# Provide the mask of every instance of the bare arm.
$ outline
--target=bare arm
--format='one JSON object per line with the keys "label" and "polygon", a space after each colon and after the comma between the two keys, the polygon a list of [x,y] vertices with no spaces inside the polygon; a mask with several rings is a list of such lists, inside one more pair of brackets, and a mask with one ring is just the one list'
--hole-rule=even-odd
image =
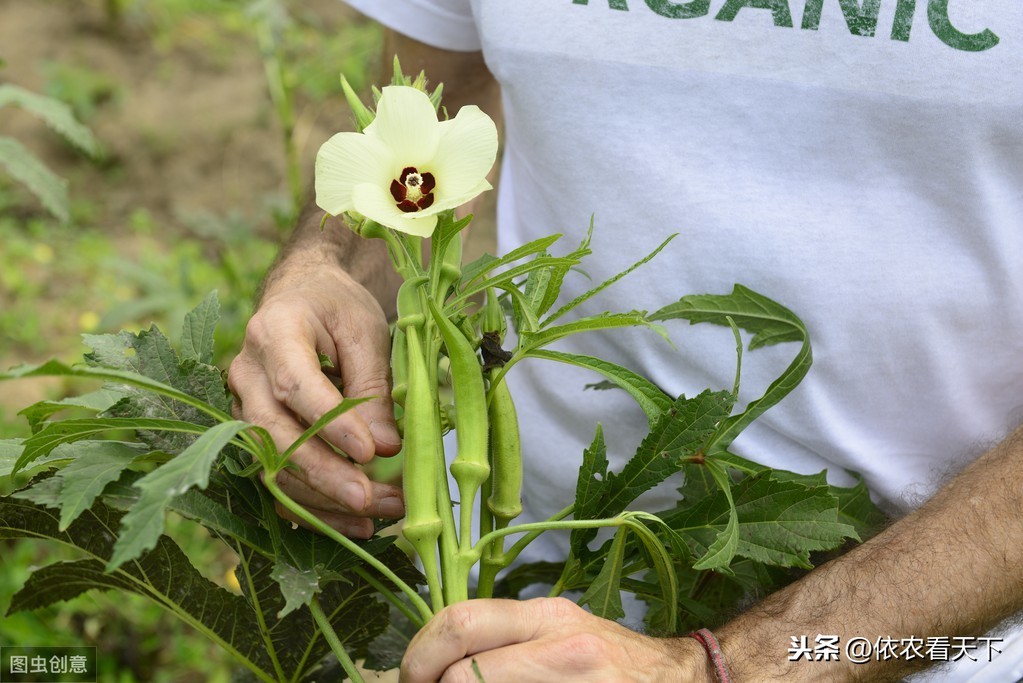
{"label": "bare arm", "polygon": [[874,641],[879,637],[979,636],[1023,608],[1023,497],[1023,429],[976,461],[921,508],[861,546],[810,573],[804,579],[770,597],[719,631],[723,649],[737,681],[814,681],[897,680],[928,661],[922,658],[863,664],[787,661],[791,636],[808,635],[811,645],[816,634],[838,634],[844,641],[858,635]]}

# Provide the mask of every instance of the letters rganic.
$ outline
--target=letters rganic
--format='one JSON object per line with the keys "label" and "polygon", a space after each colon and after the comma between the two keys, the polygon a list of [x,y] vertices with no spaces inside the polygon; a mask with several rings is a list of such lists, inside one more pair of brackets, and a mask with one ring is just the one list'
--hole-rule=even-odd
{"label": "letters rganic", "polygon": [[[713,19],[720,21],[733,21],[741,9],[750,8],[771,10],[775,26],[791,28],[795,27],[792,10],[802,4],[802,16],[800,28],[806,30],[818,30],[825,0],[722,0],[715,0],[716,12]],[[951,21],[949,11],[950,0],[920,0],[920,4],[927,4],[927,24],[937,38],[950,47],[960,51],[977,52],[991,49],[999,43],[999,38],[990,28],[974,33],[967,33],[957,28]],[[877,33],[879,12],[882,0],[837,0],[851,34],[873,38]],[[711,16],[711,0],[691,0],[683,3],[670,0],[644,0],[648,9],[661,16],[672,19],[692,19]],[[889,0],[897,3],[889,35],[892,40],[910,41],[918,0]],[[609,7],[615,10],[630,11],[628,0],[607,0]],[[591,0],[572,0],[573,4],[589,5]],[[974,0],[959,0],[967,3]]]}

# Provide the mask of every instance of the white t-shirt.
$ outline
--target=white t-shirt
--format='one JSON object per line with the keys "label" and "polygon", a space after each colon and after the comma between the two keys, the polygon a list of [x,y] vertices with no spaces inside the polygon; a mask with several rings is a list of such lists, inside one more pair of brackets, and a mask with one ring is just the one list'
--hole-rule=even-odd
{"label": "white t-shirt", "polygon": [[[596,225],[588,279],[569,278],[562,295],[570,297],[630,265],[675,231],[681,235],[655,259],[579,311],[659,309],[687,293],[727,293],[737,281],[787,306],[805,321],[813,343],[815,365],[798,389],[740,436],[731,449],[761,463],[807,473],[827,469],[834,484],[850,483],[849,470],[862,473],[878,504],[898,514],[918,505],[957,470],[1009,433],[1023,419],[1023,5],[1017,0],[938,0],[844,3],[833,0],[347,0],[354,6],[409,36],[443,49],[481,51],[501,85],[506,121],[498,219],[500,251],[553,232],[565,233],[565,251],[579,242],[594,214]],[[581,370],[532,360],[510,372],[526,444],[526,505],[532,517],[543,518],[570,502],[581,455],[600,421],[619,464],[629,457],[645,432],[646,420],[624,392],[582,390],[595,377]],[[639,371],[673,395],[731,388],[735,367],[734,342],[727,328],[669,322],[676,350],[648,331],[578,336],[559,348],[603,357]],[[758,397],[796,352],[792,344],[746,354],[740,403]],[[935,681],[1014,681],[1023,675],[1023,644],[1007,650],[991,667],[939,672]],[[556,539],[534,549],[550,558],[560,551]]]}

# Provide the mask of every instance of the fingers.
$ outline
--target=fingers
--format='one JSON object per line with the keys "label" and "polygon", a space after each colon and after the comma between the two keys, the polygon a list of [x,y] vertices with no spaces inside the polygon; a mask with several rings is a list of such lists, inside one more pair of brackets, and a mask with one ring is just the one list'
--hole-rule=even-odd
{"label": "fingers", "polygon": [[489,683],[537,683],[567,679],[574,681],[686,681],[707,680],[706,657],[695,641],[679,647],[674,640],[653,638],[636,633],[614,622],[596,617],[564,598],[540,598],[522,602],[507,600],[474,600],[458,603],[439,612],[413,639],[403,661],[400,678],[401,683],[474,683],[481,677]]}
{"label": "fingers", "polygon": [[476,600],[455,604],[437,614],[413,639],[402,663],[401,683],[432,683],[440,679],[451,665],[479,653],[492,651],[541,638],[551,625],[564,622],[574,612],[582,610],[570,601],[561,599],[543,599],[519,602],[507,600]]}
{"label": "fingers", "polygon": [[[357,466],[333,451],[321,439],[310,439],[290,459],[295,468],[284,470],[278,475],[278,483],[284,492],[303,506],[323,513],[320,517],[343,533],[364,537],[368,522],[355,522],[348,517],[373,517],[398,518],[404,514],[403,498],[399,488],[371,481]],[[270,433],[279,450],[286,449],[306,429],[272,394],[268,379],[243,358],[232,364],[231,376],[236,376],[234,389],[240,396],[242,419],[264,426]]]}
{"label": "fingers", "polygon": [[[251,363],[232,368],[229,379],[236,394],[242,392],[246,383],[262,374],[268,382],[259,389],[268,391],[273,400],[287,407],[307,425],[311,425],[341,402],[342,395],[320,367],[316,349],[329,349],[331,357],[337,358],[348,349],[340,350],[327,330],[315,319],[294,316],[295,311],[279,306],[264,310],[253,316],[246,329],[245,356]],[[368,462],[376,450],[375,440],[366,421],[357,409],[339,416],[321,431],[321,436],[342,450],[358,462]],[[349,392],[350,398],[360,397]],[[246,397],[241,395],[244,404]]]}

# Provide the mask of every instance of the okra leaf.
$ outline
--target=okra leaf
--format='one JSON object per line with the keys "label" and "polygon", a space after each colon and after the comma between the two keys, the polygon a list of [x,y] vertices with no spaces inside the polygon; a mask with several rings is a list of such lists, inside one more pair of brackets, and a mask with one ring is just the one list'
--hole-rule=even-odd
{"label": "okra leaf", "polygon": [[621,598],[621,587],[622,573],[626,547],[626,540],[629,530],[629,526],[622,526],[617,529],[601,570],[580,599],[578,603],[582,606],[588,605],[593,614],[607,619],[616,620],[625,616]]}
{"label": "okra leaf", "polygon": [[595,357],[542,349],[535,349],[526,354],[530,357],[551,360],[589,369],[602,375],[615,385],[629,393],[645,413],[651,426],[655,423],[658,417],[671,407],[673,400],[653,383],[640,375],[619,365]]}
{"label": "okra leaf", "polygon": [[211,291],[199,305],[185,316],[181,337],[181,355],[184,360],[190,359],[205,364],[212,364],[214,355],[214,332],[220,316],[220,306],[216,291]]}
{"label": "okra leaf", "polygon": [[667,339],[665,332],[661,326],[652,324],[647,318],[645,312],[639,311],[634,311],[626,313],[605,313],[578,319],[566,324],[543,328],[535,332],[522,334],[519,344],[520,352],[527,353],[560,340],[571,335],[582,332],[640,326],[651,329]]}
{"label": "okra leaf", "polygon": [[[88,559],[51,565],[36,571],[12,600],[10,611],[40,608],[94,589],[126,589],[150,598],[205,634],[238,659],[244,667],[261,675],[264,680],[278,680],[280,673],[288,680],[298,680],[314,668],[329,651],[306,609],[277,620],[275,615],[286,602],[276,583],[270,576],[272,562],[242,548],[240,569],[244,596],[235,595],[204,578],[175,544],[167,536],[161,536],[153,549],[109,574],[104,568],[115,543],[109,530],[118,528],[121,515],[98,502],[63,532],[59,531],[55,512],[18,499],[0,498],[0,538],[48,539],[83,550]],[[351,653],[361,657],[367,643],[383,631],[388,608],[375,596],[375,590],[355,575],[348,584],[327,586],[320,595],[321,605],[337,629],[340,638]]]}
{"label": "okra leaf", "polygon": [[[602,426],[598,424],[594,439],[589,448],[585,449],[577,480],[574,514],[575,519],[592,519],[597,517],[608,496],[609,483],[607,478],[608,462]],[[585,553],[585,546],[595,534],[594,530],[582,529],[572,530],[570,543],[574,557],[582,557]]]}
{"label": "okra leaf", "polygon": [[[22,439],[2,439],[0,443],[0,478],[10,477],[14,473],[16,464],[24,449],[24,443]],[[28,466],[21,470],[22,476],[29,477],[43,471],[64,465],[72,458],[63,447],[58,447],[45,456],[39,457]]]}
{"label": "okra leaf", "polygon": [[[809,488],[800,482],[779,480],[766,473],[745,478],[732,486],[736,523],[735,554],[758,562],[780,566],[810,568],[810,552],[834,549],[848,539],[858,539],[855,527],[840,520],[837,498],[826,485]],[[718,496],[710,497],[692,507],[682,507],[661,516],[667,524],[680,533],[697,555],[712,561],[710,551],[727,530],[733,518],[730,501]],[[718,568],[717,563],[703,560],[696,568]]]}
{"label": "okra leaf", "polygon": [[837,496],[839,505],[839,520],[855,529],[857,534],[863,538],[868,537],[879,530],[886,523],[887,518],[875,505],[870,497],[869,490],[861,477],[857,484],[853,487],[839,487],[833,486],[829,489]]}
{"label": "okra leaf", "polygon": [[[91,506],[107,485],[118,479],[131,464],[146,453],[145,447],[139,444],[114,441],[90,441],[78,443],[68,450],[73,452],[73,458],[68,465],[51,478],[39,483],[52,482],[57,494],[55,502],[60,509],[59,531],[63,531],[87,509]],[[38,485],[14,495],[42,503],[40,499],[29,496]]]}
{"label": "okra leaf", "polygon": [[749,345],[750,350],[784,342],[800,342],[801,346],[794,359],[782,374],[772,383],[761,397],[748,403],[745,411],[726,419],[708,447],[708,455],[724,451],[743,429],[792,391],[806,375],[812,363],[812,352],[808,334],[804,324],[793,312],[770,299],[736,283],[730,295],[697,295],[684,297],[677,302],[661,309],[650,316],[651,320],[669,320],[679,318],[689,320],[691,324],[706,322],[731,327],[732,323],[754,335]]}
{"label": "okra leaf", "polygon": [[208,430],[183,452],[173,459],[154,470],[134,484],[141,492],[139,500],[124,517],[123,524],[107,569],[111,571],[154,546],[163,530],[165,510],[170,500],[194,487],[205,488],[209,482],[210,470],[214,461],[224,447],[239,433],[248,427],[246,422],[232,421],[220,424]]}
{"label": "okra leaf", "polygon": [[536,270],[552,267],[561,266],[572,267],[577,261],[563,257],[539,256],[527,262],[496,273],[491,276],[482,278],[468,284],[464,288],[460,289],[458,294],[449,305],[458,304],[472,296],[491,287],[500,287],[520,277]]}
{"label": "okra leaf", "polygon": [[459,289],[463,289],[483,274],[496,270],[528,256],[546,251],[552,245],[561,238],[561,234],[554,234],[527,243],[511,251],[499,258],[486,254],[463,266]]}
{"label": "okra leaf", "polygon": [[653,259],[672,240],[678,235],[673,233],[649,254],[626,269],[573,299],[543,320],[542,326],[546,327],[554,321],[617,282],[639,267]]}
{"label": "okra leaf", "polygon": [[204,427],[187,422],[166,419],[128,418],[113,417],[109,418],[94,417],[88,418],[72,419],[51,423],[24,441],[23,450],[15,464],[12,473],[16,473],[37,459],[46,456],[59,446],[83,440],[106,432],[122,430],[154,430],[197,434],[206,431]]}
{"label": "okra leaf", "polygon": [[708,390],[692,398],[681,397],[673,403],[672,407],[660,417],[648,436],[642,441],[635,454],[619,473],[608,475],[610,495],[604,507],[598,512],[601,517],[620,513],[641,494],[665,480],[680,469],[685,458],[695,455],[714,431],[718,423],[728,415],[732,405],[732,395],[728,392],[712,392]]}
{"label": "okra leaf", "polygon": [[[675,401],[670,409],[663,413],[620,473],[607,473],[605,484],[599,491],[599,501],[586,509],[586,517],[591,519],[611,517],[623,512],[638,496],[664,481],[682,468],[685,459],[698,453],[722,420],[729,414],[734,399],[729,392],[712,392],[708,390],[692,398],[681,397]],[[575,530],[573,534],[573,549],[583,549],[596,535],[596,530]],[[583,518],[577,508],[575,515],[577,519]]]}
{"label": "okra leaf", "polygon": [[[199,434],[206,431],[205,427],[182,421],[156,418],[95,417],[91,418],[70,419],[51,423],[24,441],[24,448],[15,465],[14,474],[35,460],[47,456],[57,448],[69,444],[81,441],[105,432],[125,430],[158,430],[162,432],[176,432],[192,434]],[[73,457],[73,451],[63,451],[63,457]]]}
{"label": "okra leaf", "polygon": [[726,574],[730,574],[729,566],[736,553],[739,542],[739,519],[733,495],[731,482],[726,468],[718,462],[712,460],[708,460],[703,463],[704,467],[719,486],[724,496],[724,500],[728,506],[728,515],[727,522],[707,548],[705,553],[694,563],[693,568],[699,570],[708,570],[712,569]]}
{"label": "okra leaf", "polygon": [[56,400],[44,400],[31,405],[21,410],[18,414],[24,416],[28,421],[31,432],[36,433],[44,426],[44,422],[55,414],[65,410],[81,410],[90,411],[94,413],[106,410],[126,396],[125,392],[113,387],[104,387],[98,390],[77,396]]}

